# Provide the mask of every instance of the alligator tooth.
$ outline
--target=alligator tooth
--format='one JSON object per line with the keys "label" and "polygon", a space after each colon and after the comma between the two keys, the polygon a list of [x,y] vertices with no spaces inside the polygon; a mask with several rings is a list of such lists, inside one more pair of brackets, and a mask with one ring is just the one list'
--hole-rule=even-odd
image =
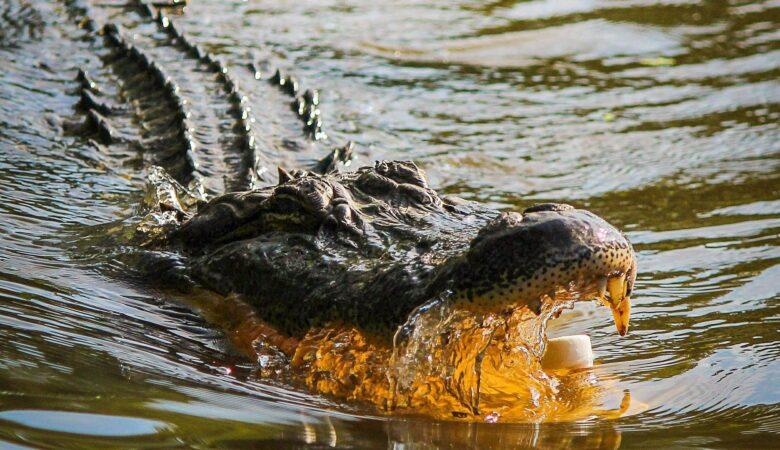
{"label": "alligator tooth", "polygon": [[348,141],[344,146],[340,148],[339,158],[346,167],[350,165],[354,155],[354,149],[355,145],[353,141]]}
{"label": "alligator tooth", "polygon": [[626,295],[628,283],[625,275],[618,275],[620,276],[610,277],[607,281],[607,290],[609,293],[609,305],[612,310],[616,328],[621,336],[625,336],[628,330],[631,306],[630,302],[630,298]]}
{"label": "alligator tooth", "polygon": [[614,321],[617,329],[621,336],[626,336],[629,326],[630,312],[631,308],[631,304],[630,300],[627,296],[620,304],[620,305],[612,309]]}
{"label": "alligator tooth", "polygon": [[597,293],[599,301],[606,306],[612,306],[606,298],[606,294],[608,279],[607,277],[600,277],[597,282]]}
{"label": "alligator tooth", "polygon": [[610,302],[614,307],[618,307],[625,297],[627,286],[626,280],[625,276],[621,275],[621,276],[612,277],[607,280],[607,289],[610,295]]}
{"label": "alligator tooth", "polygon": [[191,114],[186,106],[185,107],[186,103],[181,97],[177,96],[176,100],[177,116],[180,121],[185,122],[190,118]]}

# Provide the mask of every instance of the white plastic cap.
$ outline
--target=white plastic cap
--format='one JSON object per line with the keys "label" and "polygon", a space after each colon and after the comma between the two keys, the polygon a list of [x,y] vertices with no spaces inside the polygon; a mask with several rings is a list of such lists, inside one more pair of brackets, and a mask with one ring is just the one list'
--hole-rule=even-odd
{"label": "white plastic cap", "polygon": [[544,369],[552,370],[561,369],[574,369],[589,368],[593,366],[593,353],[589,336],[585,335],[574,335],[548,339],[545,353],[542,359],[542,365]]}

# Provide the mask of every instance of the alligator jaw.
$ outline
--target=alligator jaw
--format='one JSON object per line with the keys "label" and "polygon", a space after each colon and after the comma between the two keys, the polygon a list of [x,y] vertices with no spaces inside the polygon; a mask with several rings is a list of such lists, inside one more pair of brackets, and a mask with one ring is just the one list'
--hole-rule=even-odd
{"label": "alligator jaw", "polygon": [[630,300],[627,296],[619,306],[612,309],[614,320],[618,331],[621,336],[625,336],[628,332],[630,312],[631,307]]}
{"label": "alligator jaw", "polygon": [[636,275],[636,259],[632,246],[623,234],[595,214],[563,204],[543,204],[526,209],[522,214],[512,213],[504,214],[482,228],[463,258],[458,263],[458,269],[448,276],[453,282],[465,307],[475,312],[485,312],[526,308],[539,315],[546,304],[586,300],[595,298],[611,308],[618,332],[622,337],[629,331],[630,299]]}
{"label": "alligator jaw", "polygon": [[602,279],[599,283],[599,291],[598,296],[602,303],[609,307],[612,311],[615,324],[619,334],[624,337],[628,332],[631,306],[630,298],[627,294],[629,291],[629,286],[634,282],[629,278],[633,275],[629,271],[628,273]]}

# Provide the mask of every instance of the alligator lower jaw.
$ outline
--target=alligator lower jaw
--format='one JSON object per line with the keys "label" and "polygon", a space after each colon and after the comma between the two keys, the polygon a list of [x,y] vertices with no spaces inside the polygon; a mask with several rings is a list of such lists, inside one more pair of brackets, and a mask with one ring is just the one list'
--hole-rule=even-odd
{"label": "alligator lower jaw", "polygon": [[625,336],[628,331],[631,306],[630,298],[627,294],[627,276],[621,272],[608,275],[605,275],[573,281],[564,286],[559,286],[546,292],[533,292],[521,294],[514,293],[504,294],[489,293],[485,295],[468,298],[462,295],[456,295],[455,301],[460,309],[475,315],[482,316],[493,314],[507,314],[517,310],[526,309],[538,315],[551,311],[552,315],[557,318],[563,310],[573,307],[574,302],[595,299],[605,306],[611,309],[616,329],[621,336]]}

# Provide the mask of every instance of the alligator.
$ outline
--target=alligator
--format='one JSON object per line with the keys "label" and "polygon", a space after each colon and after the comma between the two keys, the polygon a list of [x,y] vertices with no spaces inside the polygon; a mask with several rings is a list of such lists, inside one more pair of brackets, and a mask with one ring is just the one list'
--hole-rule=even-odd
{"label": "alligator", "polygon": [[128,4],[93,6],[81,0],[67,0],[68,10],[93,45],[100,61],[76,75],[78,119],[64,125],[64,131],[86,139],[93,147],[130,158],[139,153],[149,175],[144,217],[137,226],[133,260],[144,277],[185,293],[203,290],[220,294],[220,303],[241,302],[257,325],[251,344],[259,362],[279,361],[285,376],[301,379],[316,392],[372,403],[387,409],[425,409],[423,404],[480,414],[480,389],[485,390],[488,369],[479,365],[494,355],[505,363],[506,345],[487,350],[491,342],[518,342],[537,360],[545,342],[529,343],[529,334],[543,333],[545,323],[575,301],[597,299],[611,309],[619,335],[627,334],[632,293],[637,270],[633,247],[622,233],[596,214],[561,203],[536,204],[520,212],[501,212],[432,190],[422,169],[410,161],[380,161],[353,170],[354,144],[333,145],[323,130],[318,91],[301,89],[297,80],[277,70],[261,70],[257,61],[230,67],[190,40],[162,5],[150,5],[140,0]]}

